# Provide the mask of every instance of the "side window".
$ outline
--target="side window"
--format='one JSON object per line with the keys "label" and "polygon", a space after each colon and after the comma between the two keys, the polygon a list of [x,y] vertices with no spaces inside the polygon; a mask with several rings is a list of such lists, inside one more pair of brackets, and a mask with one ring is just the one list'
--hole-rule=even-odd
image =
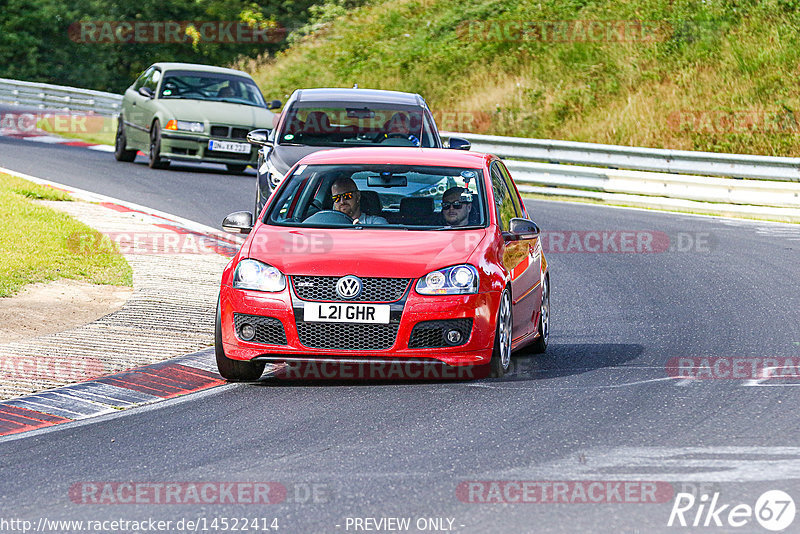
{"label": "side window", "polygon": [[152,66],[145,71],[141,74],[134,84],[133,89],[137,91],[143,86],[145,82],[151,75],[155,69]]}
{"label": "side window", "polygon": [[496,163],[491,165],[491,179],[494,195],[494,200],[499,224],[501,231],[507,231],[509,227],[509,221],[513,218],[519,216],[503,176]]}
{"label": "side window", "polygon": [[150,76],[145,80],[144,86],[149,88],[155,92],[158,83],[161,77],[161,71],[154,69]]}
{"label": "side window", "polygon": [[516,187],[510,174],[503,164],[498,162],[494,164],[500,171],[503,176],[506,185],[510,193],[511,199],[518,217],[526,217],[526,210],[522,204]]}
{"label": "side window", "polygon": [[424,116],[423,137],[421,145],[424,147],[435,147],[437,146],[434,132],[437,131],[434,125],[435,124],[431,115],[429,111],[425,109]]}

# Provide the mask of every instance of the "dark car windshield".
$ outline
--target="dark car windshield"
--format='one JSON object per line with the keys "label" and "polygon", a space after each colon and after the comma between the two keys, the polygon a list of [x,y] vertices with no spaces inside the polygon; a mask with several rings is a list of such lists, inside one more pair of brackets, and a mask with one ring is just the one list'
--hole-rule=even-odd
{"label": "dark car windshield", "polygon": [[286,112],[286,119],[283,123],[278,139],[278,144],[297,144],[313,146],[378,146],[437,147],[436,138],[429,120],[425,118],[422,107],[369,103],[348,102],[340,103],[306,103],[301,102],[293,104]]}
{"label": "dark car windshield", "polygon": [[162,83],[159,96],[165,99],[187,99],[213,101],[219,101],[261,107],[267,107],[263,96],[253,81],[244,77],[219,73],[184,71],[168,71]]}
{"label": "dark car windshield", "polygon": [[345,165],[301,165],[288,177],[278,197],[266,215],[266,223],[284,226],[341,227],[361,228],[366,226],[393,229],[438,230],[485,226],[487,221],[482,169],[429,166],[349,164]]}

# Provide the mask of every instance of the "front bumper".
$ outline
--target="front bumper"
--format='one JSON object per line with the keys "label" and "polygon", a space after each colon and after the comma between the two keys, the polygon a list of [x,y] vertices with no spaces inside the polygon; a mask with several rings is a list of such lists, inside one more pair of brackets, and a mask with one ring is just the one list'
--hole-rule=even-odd
{"label": "front bumper", "polygon": [[161,156],[167,159],[173,160],[242,165],[255,165],[258,157],[258,151],[256,147],[250,147],[249,153],[237,153],[208,150],[210,140],[245,143],[243,139],[234,139],[220,138],[204,135],[176,132],[172,130],[162,130],[161,141]]}
{"label": "front bumper", "polygon": [[[230,286],[221,286],[221,318],[223,347],[227,357],[234,360],[296,361],[321,359],[334,361],[339,360],[355,361],[384,360],[413,360],[444,363],[453,366],[489,364],[494,344],[496,310],[499,304],[500,293],[482,293],[470,295],[432,296],[417,295],[412,288],[406,299],[392,305],[392,320],[396,325],[396,336],[383,349],[343,348],[314,348],[303,345],[300,338],[296,316],[303,303],[290,295],[291,287],[278,294],[234,289]],[[410,348],[409,344],[415,325],[420,322],[470,318],[472,326],[468,340],[461,345],[430,348]],[[257,343],[244,341],[237,336],[233,313],[271,318],[280,322],[286,336],[277,343]],[[347,326],[354,323],[337,323],[343,326],[348,336]]]}

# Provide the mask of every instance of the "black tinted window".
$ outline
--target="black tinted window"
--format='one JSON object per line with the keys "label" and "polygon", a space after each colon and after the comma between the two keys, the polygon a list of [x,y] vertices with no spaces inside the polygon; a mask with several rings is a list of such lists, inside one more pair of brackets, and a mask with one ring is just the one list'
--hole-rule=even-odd
{"label": "black tinted window", "polygon": [[494,201],[499,225],[502,231],[507,231],[509,227],[509,221],[513,218],[519,216],[504,179],[496,164],[493,164],[491,168],[491,181],[494,194]]}

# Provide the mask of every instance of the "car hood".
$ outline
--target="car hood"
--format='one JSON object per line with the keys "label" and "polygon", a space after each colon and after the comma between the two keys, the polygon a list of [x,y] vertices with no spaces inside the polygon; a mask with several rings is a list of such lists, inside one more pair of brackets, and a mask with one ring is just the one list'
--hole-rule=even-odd
{"label": "car hood", "polygon": [[247,256],[269,264],[289,275],[340,276],[353,273],[359,276],[418,278],[436,269],[466,262],[486,235],[487,229],[432,231],[414,231],[379,229],[338,229],[290,228],[265,225],[260,225],[250,239]]}
{"label": "car hood", "polygon": [[270,161],[280,173],[285,174],[294,164],[307,155],[316,152],[324,150],[329,150],[336,147],[318,146],[310,146],[302,145],[298,146],[288,145],[277,145],[271,151],[269,157]]}
{"label": "car hood", "polygon": [[261,128],[272,128],[272,118],[275,114],[264,108],[239,104],[193,100],[181,100],[161,101],[161,106],[176,119],[188,121],[207,121],[211,124],[238,125],[252,129]]}

